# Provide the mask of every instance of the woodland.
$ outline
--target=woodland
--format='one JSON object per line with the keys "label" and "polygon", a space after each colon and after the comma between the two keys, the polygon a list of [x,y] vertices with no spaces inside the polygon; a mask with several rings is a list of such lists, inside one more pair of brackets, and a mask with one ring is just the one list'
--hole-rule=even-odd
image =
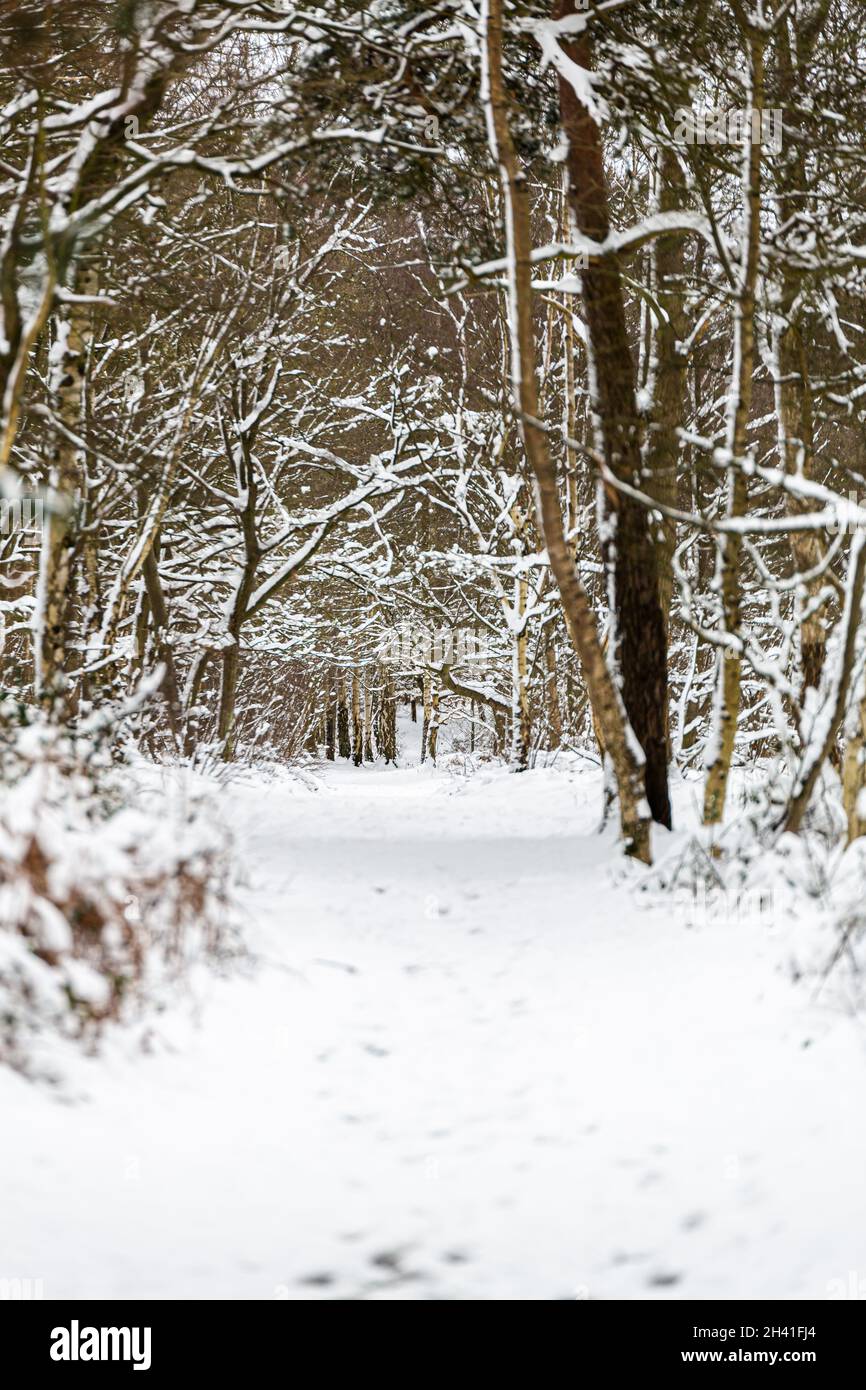
{"label": "woodland", "polygon": [[[204,959],[231,973],[246,949],[235,903],[242,821],[280,863],[279,825],[304,791],[343,868],[380,821],[399,861],[401,794],[415,834],[452,835],[436,796],[487,787],[507,878],[510,844],[538,830],[515,859],[539,877],[596,865],[664,907],[700,895],[786,892],[784,915],[825,916],[818,976],[853,968],[862,922],[866,785],[866,55],[859,0],[327,0],[1,0],[0,26],[0,1060],[35,1078],[49,1039],[96,1049],[100,1038]],[[540,915],[580,930],[580,875]],[[588,788],[592,822],[559,806],[564,784]],[[429,921],[451,912],[442,884],[417,888]],[[497,907],[512,924],[534,920],[533,889]],[[550,864],[545,805],[572,849]],[[309,908],[286,881],[287,939]],[[848,896],[827,915],[837,867]],[[374,852],[364,872],[388,885]]]}

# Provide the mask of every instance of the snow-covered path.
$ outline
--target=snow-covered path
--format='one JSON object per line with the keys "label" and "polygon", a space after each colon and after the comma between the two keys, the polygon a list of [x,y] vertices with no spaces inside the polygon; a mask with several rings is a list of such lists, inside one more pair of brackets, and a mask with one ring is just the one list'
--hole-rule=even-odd
{"label": "snow-covered path", "polygon": [[625,865],[596,827],[600,791],[596,773],[480,774],[466,782],[431,770],[329,767],[317,791],[289,781],[230,785],[233,814],[245,827],[252,969],[209,984],[198,1015],[158,1019],[153,1054],[128,1058],[118,1046],[81,1067],[75,1083],[89,1099],[64,1104],[16,1076],[2,1074],[0,1277],[43,1279],[46,1297],[407,1298],[826,1297],[829,1281],[866,1275],[866,1054],[856,1023],[818,1009],[778,968],[784,952],[773,934],[739,922],[690,927],[680,912],[639,906],[632,888],[641,870]]}

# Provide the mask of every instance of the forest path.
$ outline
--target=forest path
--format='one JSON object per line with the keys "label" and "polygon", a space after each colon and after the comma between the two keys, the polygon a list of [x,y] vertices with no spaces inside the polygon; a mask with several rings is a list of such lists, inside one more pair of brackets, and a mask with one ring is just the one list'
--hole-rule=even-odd
{"label": "forest path", "polygon": [[233,782],[225,792],[245,843],[251,969],[208,984],[196,1022],[172,1015],[157,1023],[154,1055],[132,1059],[114,1052],[82,1066],[83,1102],[62,1106],[19,1078],[1,1078],[15,1105],[16,1148],[1,1161],[0,1275],[44,1279],[46,1296],[394,1299],[825,1296],[828,1282],[866,1269],[864,1055],[854,1024],[819,1012],[780,972],[774,936],[743,922],[689,926],[678,911],[642,907],[634,890],[642,871],[622,863],[611,836],[596,834],[600,787],[596,770],[480,773],[467,781],[428,769],[336,766],[322,770],[317,789],[286,780]]}

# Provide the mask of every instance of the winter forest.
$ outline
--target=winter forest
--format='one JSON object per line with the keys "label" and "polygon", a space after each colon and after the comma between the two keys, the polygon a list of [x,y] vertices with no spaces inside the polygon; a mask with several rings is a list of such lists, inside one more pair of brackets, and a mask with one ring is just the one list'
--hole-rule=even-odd
{"label": "winter forest", "polygon": [[0,1298],[387,1300],[835,1299],[866,1296],[864,899],[866,884],[866,46],[861,0],[326,0],[0,0],[0,1134]]}

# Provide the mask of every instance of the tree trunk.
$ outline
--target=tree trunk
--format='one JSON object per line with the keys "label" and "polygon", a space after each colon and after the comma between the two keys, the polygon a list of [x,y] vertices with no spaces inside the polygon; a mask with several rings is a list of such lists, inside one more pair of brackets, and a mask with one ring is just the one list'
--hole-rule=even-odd
{"label": "tree trunk", "polygon": [[[55,717],[71,711],[70,672],[74,577],[73,569],[77,545],[73,515],[83,482],[84,456],[77,440],[81,439],[83,386],[91,327],[91,306],[73,302],[59,319],[52,387],[59,427],[54,436],[49,472],[49,502],[41,552],[36,611],[35,671],[37,697]],[[94,270],[81,271],[74,286],[79,294],[94,295],[99,285]]]}
{"label": "tree trunk", "polygon": [[374,762],[373,737],[373,682],[372,671],[368,669],[365,676],[364,691],[364,761]]}
{"label": "tree trunk", "polygon": [[861,673],[858,697],[849,717],[842,773],[843,804],[847,820],[847,836],[848,844],[866,834],[866,756],[866,679]]}
{"label": "tree trunk", "polygon": [[325,695],[326,704],[325,723],[325,737],[326,759],[334,762],[336,754],[336,726],[333,675],[328,680]]}
{"label": "tree trunk", "polygon": [[[728,413],[727,448],[731,461],[728,471],[728,518],[736,518],[746,513],[748,497],[742,461],[746,452],[754,366],[754,328],[756,287],[759,267],[762,148],[759,140],[751,139],[752,114],[763,106],[763,61],[765,37],[752,29],[748,31],[750,93],[745,122],[743,170],[743,241],[734,325],[734,360]],[[724,626],[732,644],[722,649],[717,658],[717,686],[715,720],[706,776],[703,819],[706,825],[721,824],[738,723],[741,681],[741,658],[736,643],[740,621],[740,539],[736,532],[724,534],[720,542],[717,581],[721,594]]]}
{"label": "tree trunk", "polygon": [[170,729],[176,745],[180,739],[181,706],[174,654],[168,639],[168,612],[159,576],[157,554],[152,548],[145,561],[143,569],[144,579],[151,615],[155,658],[165,667],[161,689],[165,699]]}
{"label": "tree trunk", "polygon": [[361,766],[363,759],[363,728],[361,714],[360,674],[357,668],[352,672],[352,754],[353,762],[356,767]]}
{"label": "tree trunk", "polygon": [[428,734],[428,741],[429,753],[432,763],[436,763],[439,726],[439,714],[440,694],[438,682],[431,677],[431,695],[430,702],[431,710]]}
{"label": "tree trunk", "polygon": [[337,690],[337,728],[338,752],[340,757],[347,760],[351,758],[352,752],[349,729],[349,715],[345,676],[341,674],[338,679]]}
{"label": "tree trunk", "polygon": [[202,685],[213,654],[212,648],[207,648],[196,653],[187,677],[183,703],[184,715],[184,756],[192,757],[199,741],[200,729],[198,703]]}
{"label": "tree trunk", "polygon": [[241,634],[244,621],[248,614],[248,605],[254,589],[258,560],[258,549],[255,542],[254,519],[255,500],[252,488],[250,494],[252,498],[250,524],[253,534],[247,549],[244,565],[236,580],[236,585],[227,621],[227,634],[230,640],[222,651],[222,668],[218,724],[218,737],[221,743],[223,760],[232,761],[234,757],[235,737],[235,702],[240,668]]}
{"label": "tree trunk", "polygon": [[[622,695],[628,719],[645,755],[645,788],[653,820],[671,827],[667,769],[667,650],[665,624],[660,600],[658,562],[644,507],[606,482],[599,492],[605,562],[612,590],[613,629],[612,660],[620,675]],[[611,477],[632,486],[641,486],[642,463],[635,389],[635,372],[627,331],[621,274],[615,253],[596,257],[581,274],[598,442]],[[569,201],[581,234],[602,244],[611,232],[601,130],[566,76],[559,75],[559,97],[562,122],[568,141]],[[588,31],[561,45],[569,60],[588,73],[592,66],[592,49]],[[577,13],[574,0],[556,0],[553,18],[560,19]]]}
{"label": "tree trunk", "polygon": [[529,703],[528,660],[528,641],[525,618],[527,599],[527,583],[525,574],[521,574],[514,581],[514,623],[520,621],[519,630],[512,635],[512,735],[510,765],[513,772],[525,771],[528,765],[531,735],[531,717]]}
{"label": "tree trunk", "polygon": [[432,711],[432,679],[429,673],[425,673],[422,679],[423,689],[423,716],[420,759],[421,763],[425,762],[428,754],[430,726]]}
{"label": "tree trunk", "polygon": [[509,297],[512,361],[512,390],[527,456],[535,479],[537,510],[551,568],[557,583],[569,634],[579,656],[591,700],[604,729],[605,740],[616,769],[620,798],[621,825],[627,853],[646,861],[650,860],[649,826],[645,808],[644,769],[635,752],[617,690],[604,658],[589,601],[576,571],[573,554],[566,540],[555,465],[549,450],[547,436],[538,419],[538,395],[533,317],[530,210],[527,180],[519,162],[510,131],[508,102],[502,74],[502,0],[489,0],[483,11],[485,32],[482,36],[485,93],[490,141],[499,168],[509,251]]}
{"label": "tree trunk", "polygon": [[386,763],[396,763],[397,753],[396,720],[396,706],[393,675],[389,667],[383,671],[380,683],[380,694],[377,725],[377,743]]}

